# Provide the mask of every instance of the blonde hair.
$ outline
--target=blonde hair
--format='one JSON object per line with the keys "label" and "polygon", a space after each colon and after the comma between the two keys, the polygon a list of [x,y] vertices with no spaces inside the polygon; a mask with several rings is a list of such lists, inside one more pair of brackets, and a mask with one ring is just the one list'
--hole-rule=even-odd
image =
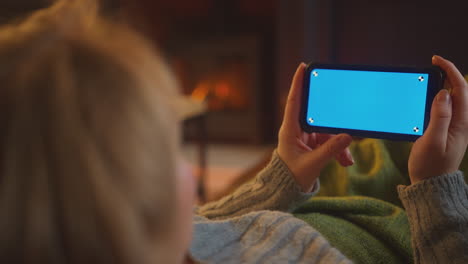
{"label": "blonde hair", "polygon": [[19,24],[5,26],[0,31],[0,211],[0,263],[136,263],[163,262],[172,252],[162,252],[156,245],[162,245],[173,229],[174,216],[175,182],[178,128],[174,112],[170,105],[175,95],[174,83],[165,65],[144,39],[123,25],[108,22],[98,16],[98,9],[94,1],[80,0],[58,1],[52,7],[37,12]]}

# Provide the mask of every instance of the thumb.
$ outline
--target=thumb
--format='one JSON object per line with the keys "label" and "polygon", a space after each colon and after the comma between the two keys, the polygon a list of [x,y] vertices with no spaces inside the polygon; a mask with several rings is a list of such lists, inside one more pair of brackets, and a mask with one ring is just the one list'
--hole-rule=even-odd
{"label": "thumb", "polygon": [[317,168],[321,169],[331,160],[336,156],[341,153],[350,145],[352,141],[352,137],[347,134],[340,134],[333,137],[328,140],[318,148],[311,152],[311,158],[314,164]]}
{"label": "thumb", "polygon": [[449,127],[451,121],[452,113],[451,97],[447,89],[442,89],[437,95],[432,105],[429,125],[425,135],[431,141],[436,144],[445,148]]}

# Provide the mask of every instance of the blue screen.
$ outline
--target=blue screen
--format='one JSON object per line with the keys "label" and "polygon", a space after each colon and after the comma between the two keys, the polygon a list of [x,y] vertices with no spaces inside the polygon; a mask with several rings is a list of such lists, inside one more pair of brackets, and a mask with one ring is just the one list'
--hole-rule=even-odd
{"label": "blue screen", "polygon": [[310,74],[310,85],[307,114],[307,124],[314,126],[329,127],[404,134],[417,135],[423,135],[427,90],[429,78],[428,73],[406,73],[325,69],[313,69]]}

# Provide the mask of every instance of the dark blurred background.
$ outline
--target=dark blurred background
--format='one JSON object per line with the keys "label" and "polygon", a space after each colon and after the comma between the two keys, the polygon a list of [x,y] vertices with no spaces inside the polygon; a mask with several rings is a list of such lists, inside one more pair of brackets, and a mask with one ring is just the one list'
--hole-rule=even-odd
{"label": "dark blurred background", "polygon": [[[275,143],[292,74],[300,62],[316,61],[334,63],[398,65],[429,65],[433,54],[439,54],[453,61],[464,74],[468,74],[468,1],[460,1],[346,0],[187,0],[107,0],[103,2],[105,14],[128,21],[153,41],[155,46],[160,49],[178,77],[184,92],[195,100],[206,101],[209,110],[206,121],[209,141],[236,142],[251,144]],[[0,4],[0,22],[4,23],[48,4],[47,0],[3,0]]]}

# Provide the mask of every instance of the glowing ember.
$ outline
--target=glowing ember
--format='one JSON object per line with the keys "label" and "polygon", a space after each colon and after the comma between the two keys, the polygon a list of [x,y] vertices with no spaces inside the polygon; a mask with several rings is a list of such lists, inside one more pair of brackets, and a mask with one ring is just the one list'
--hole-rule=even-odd
{"label": "glowing ember", "polygon": [[244,91],[237,87],[243,87],[242,83],[235,78],[214,78],[210,79],[201,81],[196,85],[191,94],[192,98],[197,101],[203,101],[207,102],[209,108],[213,110],[232,109],[238,109],[245,108],[247,104],[247,98]]}

